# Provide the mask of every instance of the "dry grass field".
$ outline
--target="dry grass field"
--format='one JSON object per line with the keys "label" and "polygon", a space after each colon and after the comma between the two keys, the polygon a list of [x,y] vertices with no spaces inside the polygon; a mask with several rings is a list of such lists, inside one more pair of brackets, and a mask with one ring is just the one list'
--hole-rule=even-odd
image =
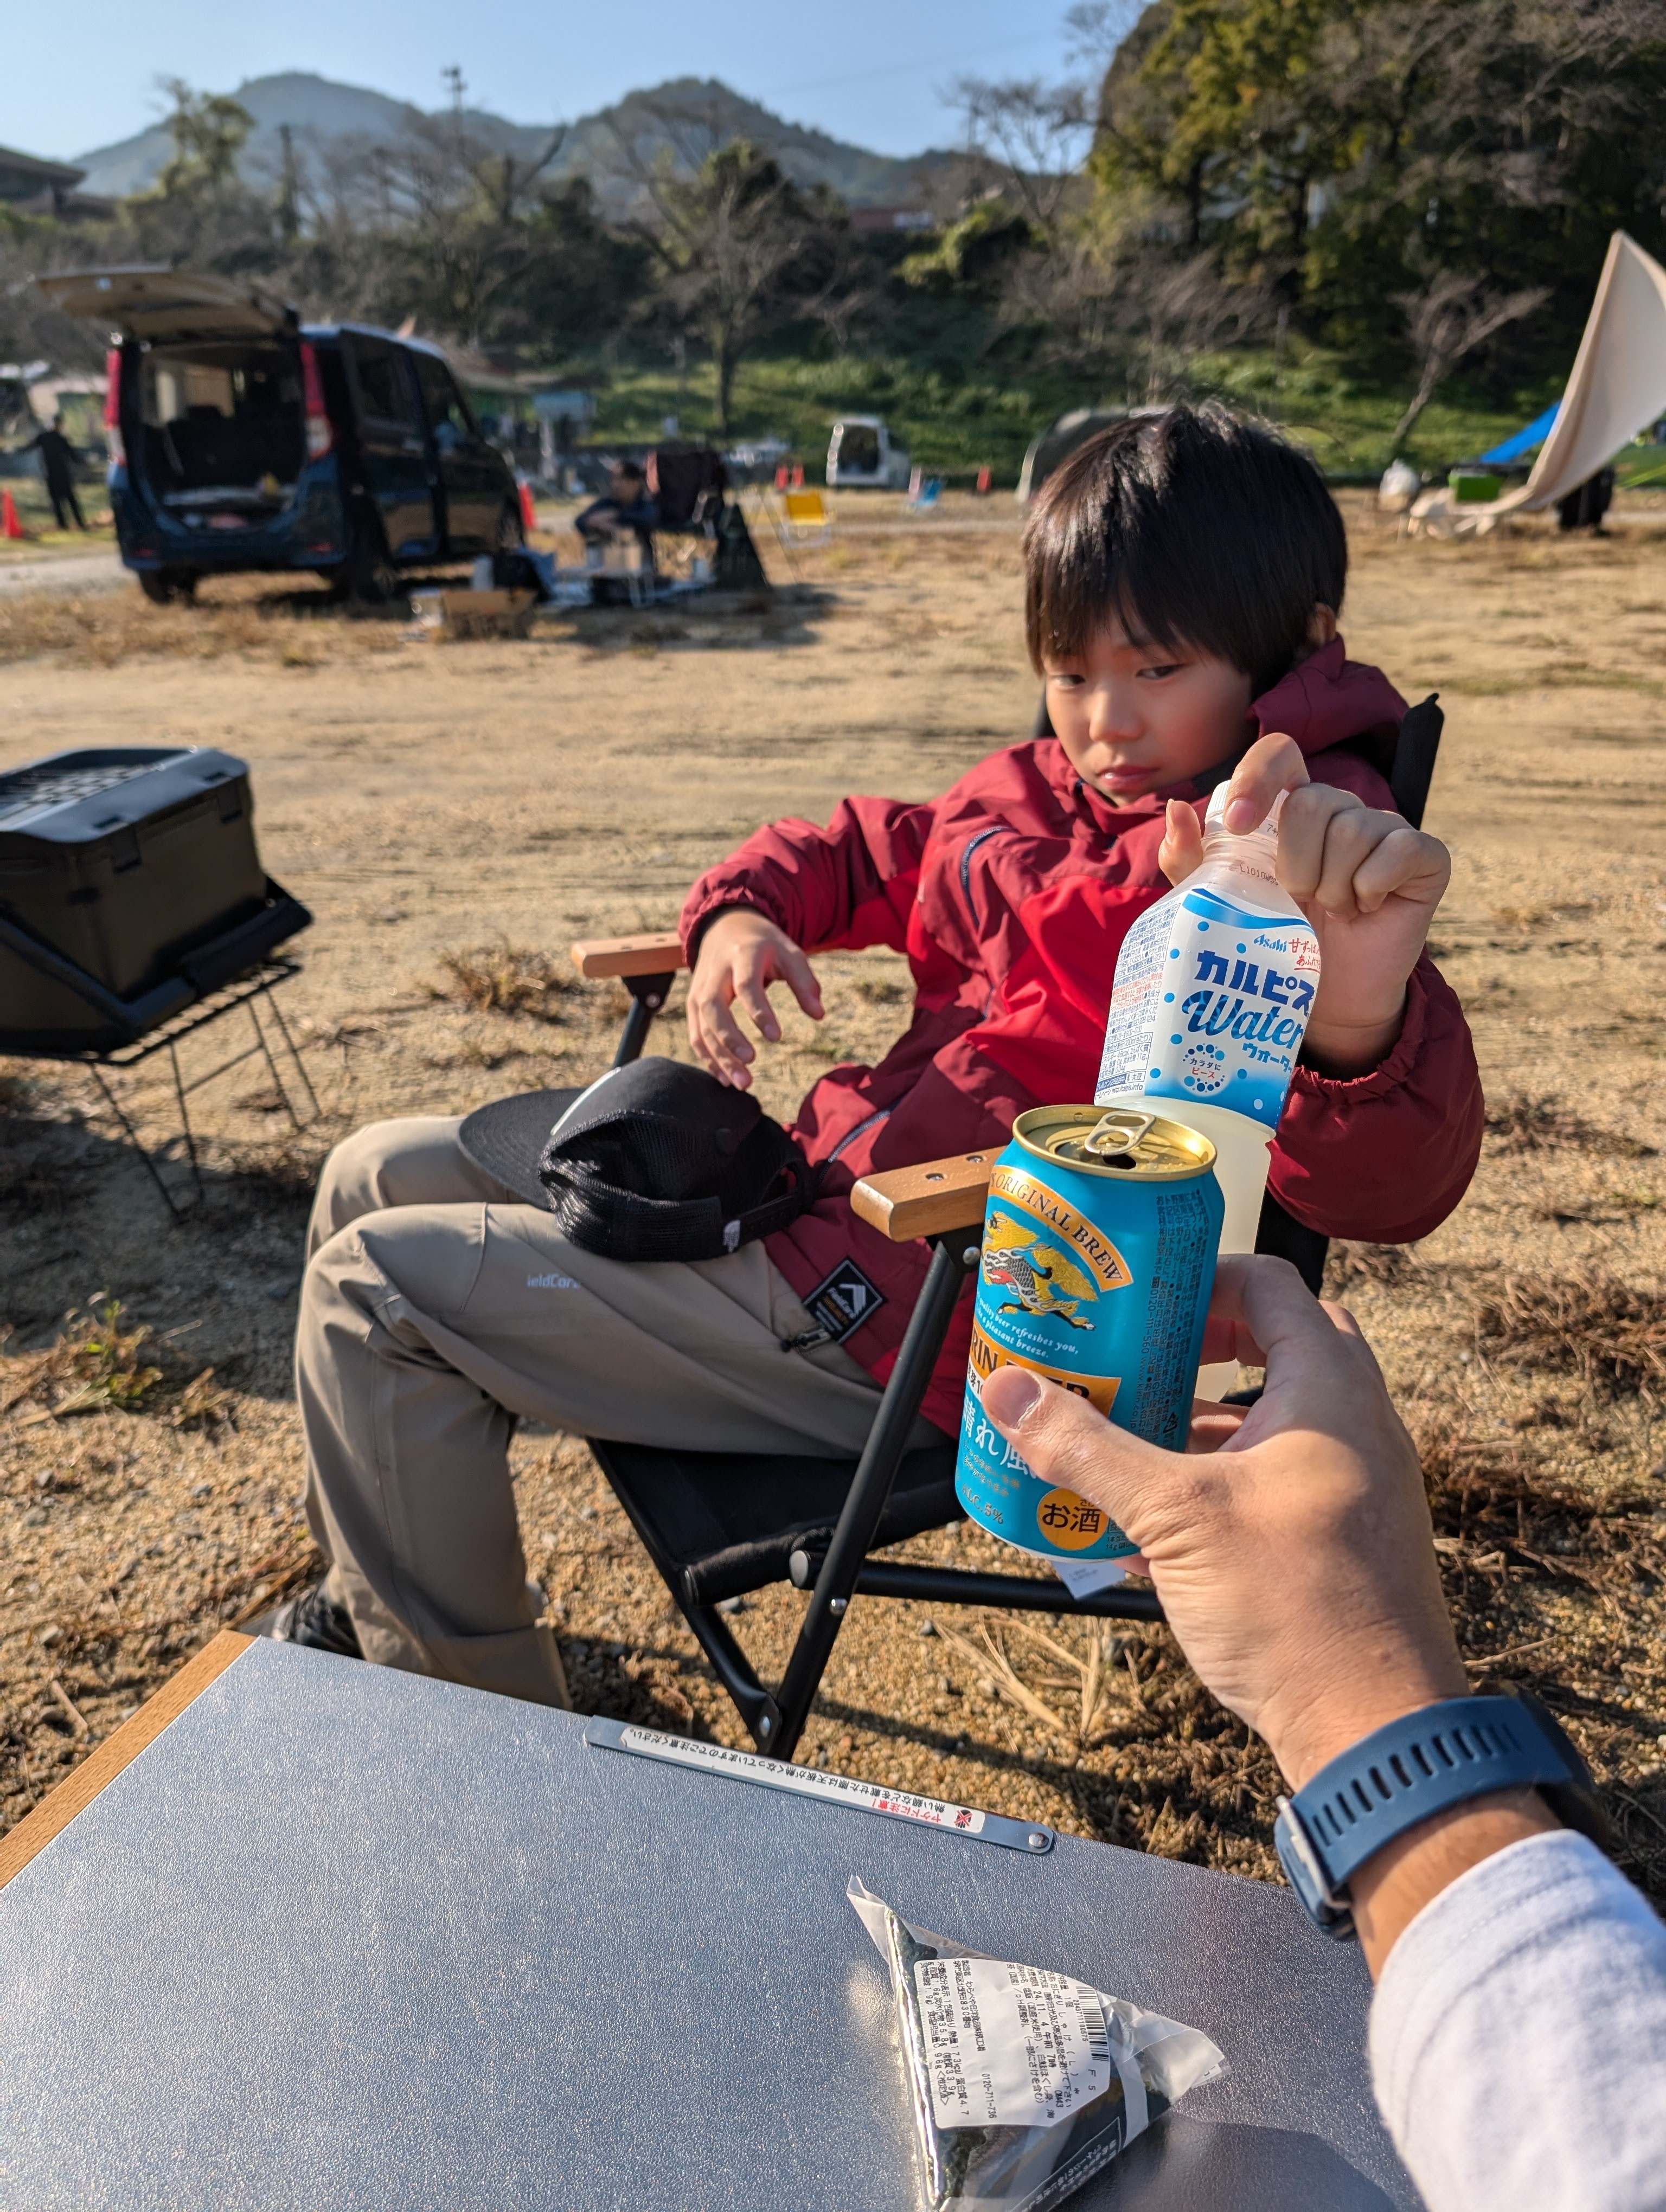
{"label": "dry grass field", "polygon": [[[175,1228],[79,1069],[0,1061],[0,1823],[13,1822],[208,1636],[312,1570],[288,1361],[309,1180],[331,1141],[367,1118],[442,1109],[594,1073],[606,1058],[623,997],[571,979],[568,939],[668,924],[691,877],[764,817],[824,815],[848,789],[924,797],[1029,726],[1037,689],[1019,647],[1018,540],[1009,507],[952,499],[937,521],[906,529],[891,502],[849,503],[832,546],[794,556],[797,585],[767,616],[587,615],[519,642],[423,646],[252,580],[209,588],[195,610],[154,610],[132,589],[80,599],[34,592],[0,605],[0,766],[76,744],[220,744],[251,762],[264,863],[317,914],[285,999],[325,1110],[297,1136],[257,1062],[198,1093],[209,1200]],[[1443,1564],[1475,1682],[1529,1682],[1560,1712],[1602,1781],[1627,1867],[1666,1898],[1666,1328],[1658,1303],[1666,1252],[1666,514],[1573,542],[1540,528],[1465,546],[1407,543],[1358,502],[1347,637],[1415,697],[1438,688],[1450,718],[1428,821],[1456,855],[1437,952],[1470,1011],[1492,1111],[1482,1168],[1454,1219],[1416,1249],[1337,1249],[1332,1281],[1369,1331],[1424,1450]],[[939,1617],[865,1599],[853,1608],[804,1747],[806,1759],[1160,1852],[1269,1876],[1273,1769],[1262,1747],[1200,1690],[1163,1632]],[[580,1442],[523,1432],[514,1448],[528,1567],[546,1587],[579,1705],[739,1741],[739,1729]],[[765,1103],[784,1112],[827,1061],[878,1051],[904,1009],[903,963],[866,954],[821,962],[830,1015],[820,1030],[794,1015],[762,1079]],[[749,1601],[735,1627],[766,1674],[784,1656],[801,1599],[781,1589]],[[124,1080],[131,1112],[160,1139],[171,1099],[155,1063]],[[965,1528],[921,1541],[919,1555],[994,1564],[994,1546]],[[655,1042],[685,1052],[675,1018]]]}

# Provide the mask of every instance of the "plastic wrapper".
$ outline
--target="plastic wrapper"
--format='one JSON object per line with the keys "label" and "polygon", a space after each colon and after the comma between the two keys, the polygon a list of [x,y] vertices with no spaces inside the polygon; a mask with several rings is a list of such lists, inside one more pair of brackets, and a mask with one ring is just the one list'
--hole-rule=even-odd
{"label": "plastic wrapper", "polygon": [[888,1964],[921,2161],[921,2203],[927,2212],[1039,2212],[1061,2203],[1108,2164],[1187,2091],[1226,2070],[1224,2055],[1202,2033],[1115,1998],[1061,1974],[988,1957],[924,1929],[913,1927],[853,1878],[849,1899]]}

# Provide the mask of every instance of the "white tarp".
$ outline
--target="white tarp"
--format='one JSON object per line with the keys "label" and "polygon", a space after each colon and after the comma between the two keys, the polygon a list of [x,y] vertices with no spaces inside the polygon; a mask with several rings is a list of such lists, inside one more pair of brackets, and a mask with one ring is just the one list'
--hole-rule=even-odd
{"label": "white tarp", "polygon": [[1488,506],[1460,506],[1444,489],[1425,494],[1413,509],[1414,523],[1438,536],[1487,529],[1505,514],[1550,507],[1590,478],[1644,429],[1666,413],[1666,270],[1620,231],[1611,240],[1592,308],[1556,420],[1525,484]]}

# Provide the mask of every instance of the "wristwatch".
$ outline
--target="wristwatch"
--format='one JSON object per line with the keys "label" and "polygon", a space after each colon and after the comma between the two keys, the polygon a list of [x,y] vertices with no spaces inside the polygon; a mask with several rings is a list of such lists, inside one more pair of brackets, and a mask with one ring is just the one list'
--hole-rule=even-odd
{"label": "wristwatch", "polygon": [[1287,1878],[1308,1913],[1319,1927],[1341,1940],[1355,1933],[1347,1883],[1359,1867],[1397,1837],[1432,1815],[1491,1792],[1535,1787],[1560,1820],[1608,1849],[1609,1831],[1591,1776],[1578,1750],[1547,1707],[1529,1692],[1514,1688],[1507,1694],[1458,1698],[1426,1706],[1371,1733],[1322,1768],[1291,1799],[1280,1796],[1274,1839]]}

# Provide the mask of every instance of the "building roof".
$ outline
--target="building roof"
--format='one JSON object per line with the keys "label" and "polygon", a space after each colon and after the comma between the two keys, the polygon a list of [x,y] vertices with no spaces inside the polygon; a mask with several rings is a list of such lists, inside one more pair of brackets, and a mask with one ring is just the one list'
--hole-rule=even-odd
{"label": "building roof", "polygon": [[88,172],[72,165],[46,161],[7,148],[0,147],[0,199],[12,201],[33,198],[43,191],[68,191],[80,183]]}

